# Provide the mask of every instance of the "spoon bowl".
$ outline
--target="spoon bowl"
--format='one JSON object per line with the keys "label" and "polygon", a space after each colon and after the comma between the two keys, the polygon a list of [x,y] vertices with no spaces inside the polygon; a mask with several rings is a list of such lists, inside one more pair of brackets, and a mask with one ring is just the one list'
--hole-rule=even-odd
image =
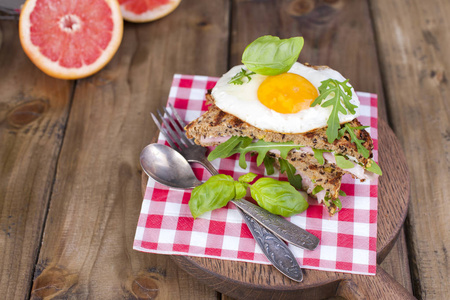
{"label": "spoon bowl", "polygon": [[140,163],[145,173],[156,181],[167,186],[178,189],[191,189],[202,184],[202,182],[197,179],[188,161],[178,152],[171,148],[161,144],[150,144],[143,149],[140,155]]}

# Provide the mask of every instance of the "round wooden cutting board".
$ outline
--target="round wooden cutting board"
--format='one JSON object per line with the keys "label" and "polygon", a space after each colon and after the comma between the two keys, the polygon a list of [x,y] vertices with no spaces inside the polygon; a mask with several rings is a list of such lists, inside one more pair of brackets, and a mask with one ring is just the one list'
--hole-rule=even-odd
{"label": "round wooden cutting board", "polygon": [[[183,269],[196,278],[212,288],[237,299],[297,299],[301,298],[310,299],[321,299],[334,296],[340,296],[349,299],[415,299],[412,295],[398,283],[378,265],[376,276],[359,275],[303,269],[304,275],[303,282],[299,283],[289,279],[276,270],[274,266],[224,260],[184,256],[172,256],[173,260]],[[409,202],[409,177],[403,152],[396,137],[385,121],[379,120],[378,129],[379,163],[384,173],[379,180],[378,204],[377,260],[380,264],[392,248],[397,238],[406,216]],[[143,179],[144,188],[147,181],[146,175]]]}

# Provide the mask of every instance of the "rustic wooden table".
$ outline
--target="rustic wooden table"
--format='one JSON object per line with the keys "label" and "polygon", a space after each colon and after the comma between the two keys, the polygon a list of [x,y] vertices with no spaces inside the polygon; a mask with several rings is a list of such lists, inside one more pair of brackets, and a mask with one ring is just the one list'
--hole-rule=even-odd
{"label": "rustic wooden table", "polygon": [[184,0],[174,13],[156,22],[145,24],[126,23],[121,47],[111,62],[99,73],[83,80],[66,81],[50,78],[37,69],[24,54],[19,43],[16,21],[0,21],[0,295],[5,299],[41,298],[45,297],[107,299],[127,298],[160,299],[230,299],[185,273],[168,256],[147,254],[131,250],[141,203],[139,153],[157,131],[148,115],[166,102],[173,73],[220,76],[231,66],[238,64],[244,47],[258,36],[270,34],[282,37],[303,36],[306,42],[299,61],[332,66],[349,78],[357,90],[377,93],[379,97],[379,116],[390,124],[404,148],[411,179],[411,202],[407,222],[395,246],[381,266],[417,297],[425,299],[450,299],[448,246],[450,248],[450,215],[446,206],[450,193],[448,148],[450,144],[449,105],[447,95],[450,91],[446,72],[450,69],[449,49],[450,41],[450,2],[443,0],[318,0],[270,1]]}

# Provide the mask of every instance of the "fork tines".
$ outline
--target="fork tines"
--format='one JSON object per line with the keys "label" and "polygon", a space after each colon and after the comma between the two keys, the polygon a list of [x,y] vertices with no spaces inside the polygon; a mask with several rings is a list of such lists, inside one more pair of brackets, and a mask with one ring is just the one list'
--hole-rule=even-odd
{"label": "fork tines", "polygon": [[172,105],[173,104],[168,103],[175,118],[175,119],[172,116],[164,106],[163,111],[166,113],[163,115],[158,108],[157,113],[160,118],[162,122],[160,122],[156,116],[152,113],[151,113],[153,120],[172,148],[176,149],[189,146],[194,144],[193,141],[187,138],[184,130],[185,124]]}

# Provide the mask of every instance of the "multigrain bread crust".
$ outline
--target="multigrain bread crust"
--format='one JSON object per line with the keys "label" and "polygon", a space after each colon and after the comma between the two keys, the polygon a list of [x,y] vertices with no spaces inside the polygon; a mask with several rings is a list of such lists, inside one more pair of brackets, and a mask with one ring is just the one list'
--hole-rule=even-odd
{"label": "multigrain bread crust", "polygon": [[[202,138],[232,136],[247,136],[256,139],[261,139],[267,142],[287,142],[291,141],[302,146],[308,146],[312,148],[329,150],[342,155],[352,156],[365,166],[371,162],[373,146],[372,140],[368,132],[364,130],[355,130],[355,133],[358,138],[364,141],[363,146],[370,151],[369,158],[365,158],[357,150],[355,143],[352,143],[350,136],[347,132],[341,138],[336,140],[332,143],[328,143],[326,132],[326,128],[317,129],[306,133],[290,134],[286,134],[268,131],[259,129],[230,114],[223,111],[214,104],[214,100],[209,92],[206,96],[207,102],[210,106],[207,112],[186,126],[187,136],[195,139],[196,143],[208,146],[200,142]],[[356,127],[362,126],[359,120],[355,119],[349,123],[351,127]],[[207,145],[214,145],[214,143],[210,143]]]}

